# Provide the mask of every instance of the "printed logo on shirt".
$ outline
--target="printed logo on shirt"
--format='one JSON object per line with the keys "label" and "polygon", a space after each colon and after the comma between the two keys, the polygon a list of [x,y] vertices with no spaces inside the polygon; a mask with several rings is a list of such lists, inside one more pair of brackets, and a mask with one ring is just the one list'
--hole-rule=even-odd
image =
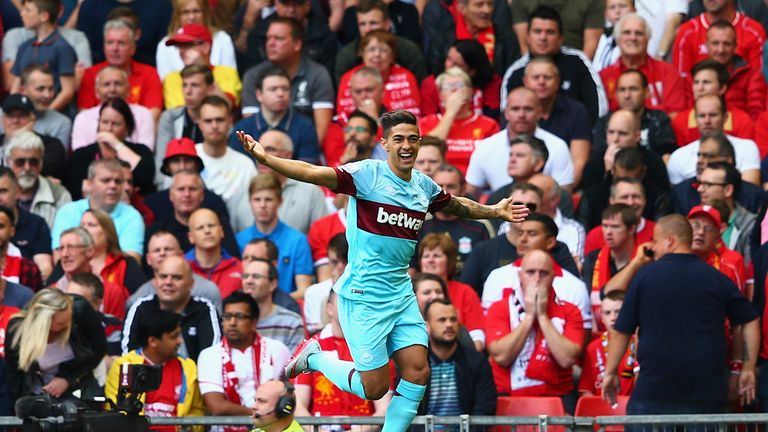
{"label": "printed logo on shirt", "polygon": [[458,253],[463,254],[467,254],[471,253],[472,249],[472,242],[470,238],[468,237],[461,237],[458,241]]}
{"label": "printed logo on shirt", "polygon": [[375,234],[392,237],[417,241],[419,231],[423,224],[426,213],[412,210],[399,206],[358,199],[357,202],[357,227],[363,230]]}
{"label": "printed logo on shirt", "polygon": [[561,85],[561,87],[564,91],[568,91],[571,87],[572,84],[570,80],[564,80]]}
{"label": "printed logo on shirt", "polygon": [[196,336],[197,332],[196,329],[197,328],[193,326],[188,329],[188,334],[191,336]]}

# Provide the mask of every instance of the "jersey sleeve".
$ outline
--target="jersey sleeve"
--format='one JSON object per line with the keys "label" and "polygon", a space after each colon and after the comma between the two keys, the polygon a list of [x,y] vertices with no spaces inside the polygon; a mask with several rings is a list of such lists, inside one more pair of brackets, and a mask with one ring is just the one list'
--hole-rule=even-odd
{"label": "jersey sleeve", "polygon": [[425,175],[427,186],[430,190],[428,191],[431,197],[430,204],[428,208],[428,212],[433,213],[440,210],[446,206],[450,201],[452,197],[449,193],[446,192],[430,178]]}
{"label": "jersey sleeve", "polygon": [[356,197],[363,197],[371,190],[371,186],[375,183],[376,171],[375,162],[368,160],[349,163],[333,169],[336,171],[338,184],[334,192],[341,193]]}
{"label": "jersey sleeve", "polygon": [[203,350],[200,354],[198,360],[198,381],[201,394],[214,393],[224,393],[222,373],[221,357],[216,346],[212,346]]}

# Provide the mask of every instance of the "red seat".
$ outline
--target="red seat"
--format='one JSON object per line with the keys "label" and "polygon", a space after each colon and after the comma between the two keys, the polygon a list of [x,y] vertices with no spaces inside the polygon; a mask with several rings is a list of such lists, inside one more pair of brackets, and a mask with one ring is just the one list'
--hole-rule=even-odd
{"label": "red seat", "polygon": [[[497,407],[496,414],[500,416],[515,416],[526,417],[543,415],[556,416],[562,416],[566,415],[560,397],[516,396],[503,396],[497,398]],[[515,432],[537,432],[538,426],[519,426],[515,428]],[[506,427],[494,427],[493,432],[508,432],[512,428]],[[549,427],[552,431],[564,430],[560,427]]]}
{"label": "red seat", "polygon": [[[578,400],[574,415],[586,417],[609,416],[622,416],[626,415],[626,408],[629,398],[628,396],[617,396],[617,402],[618,406],[615,410],[599,396],[583,396]],[[623,432],[623,426],[607,426],[605,429],[606,432]],[[599,431],[599,426],[595,423],[595,430]]]}

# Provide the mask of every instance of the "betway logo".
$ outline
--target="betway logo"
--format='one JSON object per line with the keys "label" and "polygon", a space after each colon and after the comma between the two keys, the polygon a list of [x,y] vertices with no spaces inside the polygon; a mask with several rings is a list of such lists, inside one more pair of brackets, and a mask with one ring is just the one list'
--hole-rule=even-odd
{"label": "betway logo", "polygon": [[379,223],[385,223],[396,226],[419,231],[423,224],[423,220],[413,217],[411,217],[407,214],[403,212],[397,213],[388,213],[381,207],[378,208],[377,221]]}

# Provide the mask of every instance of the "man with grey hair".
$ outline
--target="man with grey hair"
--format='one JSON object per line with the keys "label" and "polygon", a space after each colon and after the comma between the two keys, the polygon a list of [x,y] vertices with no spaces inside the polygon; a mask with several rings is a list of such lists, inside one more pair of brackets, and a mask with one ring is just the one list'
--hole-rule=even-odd
{"label": "man with grey hair", "polygon": [[80,111],[75,118],[72,128],[72,135],[71,146],[73,151],[96,142],[97,130],[94,125],[98,124],[100,112],[100,104],[110,99],[119,98],[127,101],[135,122],[134,132],[126,138],[129,142],[145,144],[150,150],[154,150],[155,140],[155,121],[149,109],[141,105],[129,101],[129,77],[125,70],[112,66],[107,66],[99,71],[96,75],[95,86],[96,96],[99,101],[99,105]]}
{"label": "man with grey hair", "polygon": [[130,87],[128,94],[128,102],[143,105],[149,109],[155,122],[159,117],[163,107],[163,90],[159,77],[154,67],[137,62],[133,58],[136,52],[136,32],[125,19],[113,19],[105,23],[103,29],[103,44],[106,61],[97,64],[87,69],[84,74],[79,88],[77,105],[79,110],[93,107],[100,104],[96,94],[96,77],[99,71],[108,66],[112,66],[121,69],[127,74]]}
{"label": "man with grey hair", "polygon": [[43,164],[44,144],[39,136],[29,131],[21,131],[11,138],[4,148],[4,156],[5,164],[15,173],[19,187],[18,203],[20,207],[43,218],[52,230],[57,210],[72,200],[69,192],[61,184],[53,182],[46,177],[41,175]]}
{"label": "man with grey hair", "polygon": [[[51,103],[55,97],[54,80],[53,72],[46,65],[34,64],[24,68],[20,77],[20,83],[19,94],[27,96],[34,106],[35,122],[33,129],[37,134],[52,136],[60,141],[69,152],[72,126],[72,122],[70,118],[56,110],[51,108]],[[0,134],[4,131],[0,123]]]}
{"label": "man with grey hair", "polygon": [[143,251],[145,226],[141,214],[133,207],[121,201],[121,196],[123,192],[124,177],[121,164],[118,159],[97,159],[89,165],[87,178],[84,183],[90,191],[90,196],[67,204],[61,207],[56,215],[52,232],[52,249],[58,249],[60,236],[65,229],[78,225],[83,214],[90,208],[97,208],[109,214],[113,220],[118,238],[120,249],[140,262]]}
{"label": "man with grey hair", "polygon": [[[632,68],[638,70],[644,75],[648,82],[648,95],[645,101],[646,108],[662,110],[666,112],[676,112],[685,109],[691,105],[688,93],[685,89],[685,83],[674,66],[661,60],[654,59],[647,54],[648,43],[650,38],[650,27],[645,19],[633,12],[622,17],[615,26],[614,33],[620,52],[620,57],[614,64],[600,71],[599,75],[607,89],[615,89],[622,72]],[[614,91],[609,91],[607,95],[610,110],[616,110],[619,105]]]}
{"label": "man with grey hair", "polygon": [[564,216],[559,208],[562,195],[561,194],[562,189],[552,177],[541,173],[536,173],[529,179],[529,183],[534,185],[541,189],[543,194],[542,198],[542,202],[538,212],[545,214],[553,219],[558,228],[557,240],[565,243],[577,263],[583,262],[584,258],[584,250],[586,234],[584,227],[576,220]]}
{"label": "man with grey hair", "polygon": [[[329,209],[323,192],[318,186],[294,180],[279,174],[264,165],[259,164],[260,172],[272,172],[281,184],[282,188],[282,202],[278,210],[278,219],[302,233],[307,234],[311,225],[317,220],[329,214]],[[289,135],[281,131],[273,129],[261,134],[260,142],[268,153],[279,157],[293,159],[293,143]]]}

